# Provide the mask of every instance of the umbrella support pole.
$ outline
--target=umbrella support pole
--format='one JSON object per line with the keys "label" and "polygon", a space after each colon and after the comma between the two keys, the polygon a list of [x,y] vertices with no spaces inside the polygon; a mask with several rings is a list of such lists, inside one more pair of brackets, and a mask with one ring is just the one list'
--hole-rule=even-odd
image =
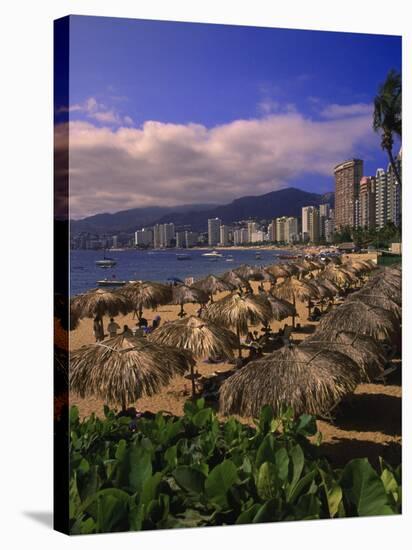
{"label": "umbrella support pole", "polygon": [[238,342],[238,357],[241,358],[242,358],[241,342],[240,339],[240,331],[238,326],[236,330]]}
{"label": "umbrella support pole", "polygon": [[194,369],[192,363],[190,366],[190,370],[192,389],[192,400],[194,401],[196,397],[196,389],[195,382]]}

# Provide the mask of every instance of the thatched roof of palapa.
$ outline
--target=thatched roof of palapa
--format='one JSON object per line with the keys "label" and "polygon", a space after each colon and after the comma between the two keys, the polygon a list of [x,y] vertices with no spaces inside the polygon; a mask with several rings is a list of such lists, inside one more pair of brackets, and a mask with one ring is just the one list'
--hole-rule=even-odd
{"label": "thatched roof of palapa", "polygon": [[149,340],[159,344],[163,344],[190,351],[195,356],[200,358],[222,356],[228,358],[232,358],[232,351],[238,344],[236,336],[233,332],[208,320],[198,318],[194,316],[189,317],[167,323],[157,329],[149,336]]}
{"label": "thatched roof of palapa", "polygon": [[291,276],[290,272],[286,268],[285,270],[284,264],[275,264],[265,267],[265,271],[274,279],[283,278],[285,279]]}
{"label": "thatched roof of palapa", "polygon": [[100,398],[107,403],[122,404],[132,403],[144,395],[150,396],[158,392],[162,386],[167,385],[173,376],[187,371],[194,362],[189,353],[173,348],[147,341],[147,339],[121,335],[102,342],[85,346],[73,352],[70,359],[70,389],[84,398],[90,396]]}
{"label": "thatched roof of palapa", "polygon": [[335,350],[350,357],[358,366],[360,370],[361,382],[369,382],[383,373],[386,362],[386,359],[381,346],[378,342],[369,336],[357,334],[353,332],[334,332],[333,334],[317,331],[305,339],[305,344],[329,350]]}
{"label": "thatched roof of palapa", "polygon": [[225,282],[229,283],[238,289],[245,288],[248,290],[251,290],[251,287],[248,281],[242,277],[237,273],[235,271],[231,270],[232,271],[225,272],[221,277]]}
{"label": "thatched roof of palapa", "polygon": [[136,282],[128,284],[118,290],[117,293],[126,296],[131,302],[136,309],[151,308],[169,303],[172,298],[172,291],[170,286],[155,282],[147,281],[141,282],[143,283]]}
{"label": "thatched roof of palapa", "polygon": [[402,302],[402,291],[397,287],[383,279],[378,280],[370,281],[362,288],[369,291],[372,293],[380,294],[385,296],[400,306],[401,306]]}
{"label": "thatched roof of palapa", "polygon": [[332,334],[338,331],[346,331],[369,335],[378,340],[382,335],[387,340],[391,340],[395,334],[399,329],[399,323],[392,313],[379,307],[367,305],[359,300],[346,302],[322,317],[317,329],[321,334]]}
{"label": "thatched roof of palapa", "polygon": [[206,304],[209,300],[209,294],[200,289],[192,286],[190,287],[186,285],[179,285],[174,287],[173,288],[173,296],[172,303],[180,305],[187,303],[193,303]]}
{"label": "thatched roof of palapa", "polygon": [[337,294],[321,282],[315,278],[310,280],[310,284],[315,287],[316,290],[318,294],[319,298],[323,299],[326,298],[330,298]]}
{"label": "thatched roof of palapa", "polygon": [[294,316],[298,316],[295,306],[291,303],[275,296],[270,292],[269,292],[262,296],[268,299],[272,312],[273,318],[278,321],[282,321],[284,319],[288,317]]}
{"label": "thatched roof of palapa", "polygon": [[[316,282],[320,284],[324,287],[328,289],[334,295],[340,294],[340,290],[339,286],[334,283],[330,280],[322,277],[319,277],[315,279]],[[313,283],[313,279],[309,282]]]}
{"label": "thatched roof of palapa", "polygon": [[289,278],[274,288],[273,292],[275,296],[292,302],[297,300],[302,301],[307,301],[310,299],[314,299],[318,297],[318,293],[315,287],[308,281],[295,279],[296,278]]}
{"label": "thatched roof of palapa", "polygon": [[225,381],[220,390],[220,410],[225,414],[238,414],[244,416],[258,416],[262,406],[270,405],[277,415],[286,406],[291,406],[296,414],[307,413],[317,415],[327,414],[345,396],[354,390],[359,380],[359,370],[355,363],[347,356],[335,351],[319,349],[302,344],[298,346],[285,347],[256,361],[252,361]]}
{"label": "thatched roof of palapa", "polygon": [[362,288],[362,289],[352,294],[348,297],[347,302],[359,300],[367,305],[372,306],[377,306],[389,311],[394,314],[397,320],[400,320],[402,315],[402,310],[400,305],[390,298],[383,293],[380,293],[373,289],[367,288]]}
{"label": "thatched roof of palapa", "polygon": [[340,266],[329,265],[323,272],[322,277],[330,280],[334,283],[340,286],[345,286],[343,285],[349,284],[355,281],[356,277],[346,269]]}
{"label": "thatched roof of palapa", "polygon": [[232,328],[236,328],[241,333],[247,333],[249,324],[253,325],[259,323],[266,324],[272,319],[272,311],[267,299],[262,298],[251,294],[241,295],[237,293],[233,293],[212,304],[209,304],[204,313],[204,317],[220,325]]}
{"label": "thatched roof of palapa", "polygon": [[192,288],[196,288],[210,295],[219,292],[227,291],[231,291],[235,289],[233,285],[225,281],[221,278],[217,276],[213,275],[209,275],[204,278],[197,281],[191,285]]}
{"label": "thatched roof of palapa", "polygon": [[248,264],[244,264],[239,267],[233,270],[233,271],[239,275],[244,279],[249,280],[259,281],[264,280],[265,277],[260,267],[247,265]]}
{"label": "thatched roof of palapa", "polygon": [[128,298],[116,292],[100,289],[94,289],[86,293],[77,295],[72,298],[70,307],[72,315],[76,318],[80,319],[86,317],[91,317],[107,315],[113,317],[119,315],[124,315],[131,311],[132,307]]}

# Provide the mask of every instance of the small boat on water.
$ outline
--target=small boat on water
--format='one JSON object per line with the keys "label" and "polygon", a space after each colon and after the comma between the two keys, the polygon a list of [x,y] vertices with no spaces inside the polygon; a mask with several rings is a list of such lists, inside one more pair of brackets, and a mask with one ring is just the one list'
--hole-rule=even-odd
{"label": "small boat on water", "polygon": [[105,256],[105,252],[102,260],[97,260],[95,263],[96,266],[102,268],[109,268],[114,267],[117,263],[117,261],[112,258],[109,258]]}
{"label": "small boat on water", "polygon": [[255,257],[257,259],[261,259],[262,257],[260,252],[256,252]]}
{"label": "small boat on water", "polygon": [[123,286],[128,283],[126,282],[128,281],[113,279],[108,279],[106,278],[102,280],[98,280],[96,284],[100,287],[114,287]]}
{"label": "small boat on water", "polygon": [[189,254],[179,253],[181,254],[176,254],[177,261],[178,260],[182,261],[187,260],[191,260],[192,258]]}
{"label": "small boat on water", "polygon": [[219,258],[221,258],[224,256],[216,250],[215,249],[211,251],[213,252],[208,252],[201,255],[204,257],[205,257],[210,260],[215,261]]}
{"label": "small boat on water", "polygon": [[234,260],[233,256],[232,255],[228,255],[225,261],[228,262],[233,262]]}

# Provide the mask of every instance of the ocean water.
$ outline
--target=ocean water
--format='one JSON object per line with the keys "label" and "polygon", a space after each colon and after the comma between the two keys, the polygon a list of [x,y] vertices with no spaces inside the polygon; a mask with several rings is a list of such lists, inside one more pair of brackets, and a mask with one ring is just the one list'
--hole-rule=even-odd
{"label": "ocean water", "polygon": [[[257,249],[247,249],[241,250],[231,250],[219,251],[224,255],[215,262],[201,255],[210,250],[183,250],[171,249],[150,251],[130,250],[109,252],[105,255],[118,261],[114,268],[103,269],[96,266],[95,261],[103,258],[102,251],[72,250],[70,254],[70,287],[72,296],[97,287],[97,281],[102,279],[133,280],[150,280],[160,282],[167,282],[168,278],[173,277],[183,280],[187,277],[198,279],[209,274],[214,274],[218,275],[244,264],[264,266],[282,261],[275,254],[292,254],[292,251],[278,250],[259,250],[262,259],[256,259]],[[189,255],[191,259],[182,261],[177,259],[177,253],[184,253]],[[227,261],[229,256],[233,256],[233,261]]]}

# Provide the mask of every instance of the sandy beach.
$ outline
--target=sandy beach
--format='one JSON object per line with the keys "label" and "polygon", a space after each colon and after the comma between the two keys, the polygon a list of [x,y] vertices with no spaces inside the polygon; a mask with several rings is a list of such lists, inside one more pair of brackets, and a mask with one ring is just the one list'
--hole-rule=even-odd
{"label": "sandy beach", "polygon": [[[353,395],[340,404],[333,422],[318,420],[318,429],[322,432],[323,451],[337,465],[343,464],[352,458],[367,457],[376,464],[380,455],[391,463],[400,463],[401,447],[401,393],[400,368],[388,379],[386,384],[374,383],[359,385]],[[171,383],[155,396],[143,398],[133,405],[140,411],[166,411],[176,415],[182,415],[184,402],[190,397],[190,380],[184,377],[175,377]],[[70,332],[70,349],[74,350],[86,344],[94,342],[92,319],[83,319],[76,330]],[[87,416],[93,413],[102,416],[104,401],[92,398],[82,399],[77,394],[71,394],[70,403],[78,407],[81,416]],[[298,317],[296,322],[306,327],[305,332],[293,332],[294,341],[303,339],[316,328],[317,323],[307,321],[307,305],[297,302]],[[160,315],[162,322],[177,319],[180,306],[167,305],[158,307],[157,311],[145,310],[144,315],[150,324],[155,315]],[[210,376],[215,372],[221,372],[234,368],[230,363],[209,364],[206,362],[198,362],[196,367],[200,375],[205,377]],[[115,319],[122,328],[126,323],[130,328],[137,323],[132,314],[120,316]],[[271,326],[275,332],[286,324],[291,325],[291,318],[280,322],[272,321]],[[185,304],[185,312],[195,315],[199,306],[195,304]],[[105,330],[110,318],[104,317]],[[246,422],[253,422],[250,418],[239,419]],[[255,291],[259,283],[251,283]],[[215,298],[223,297],[225,292]]]}

